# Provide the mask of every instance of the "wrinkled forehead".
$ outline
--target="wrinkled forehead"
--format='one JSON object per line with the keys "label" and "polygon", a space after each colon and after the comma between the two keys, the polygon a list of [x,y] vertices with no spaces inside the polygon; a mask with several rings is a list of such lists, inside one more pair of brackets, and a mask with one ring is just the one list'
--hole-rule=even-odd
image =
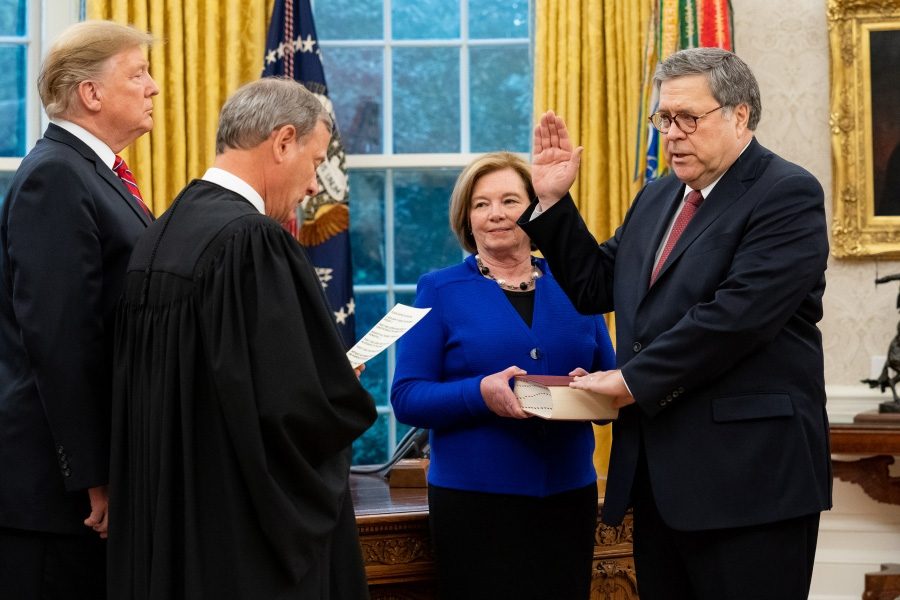
{"label": "wrinkled forehead", "polygon": [[709,84],[707,76],[703,74],[693,74],[673,78],[661,82],[659,93],[659,104],[660,110],[680,111],[690,109],[700,109],[707,110],[713,106],[706,106],[711,102],[715,103]]}

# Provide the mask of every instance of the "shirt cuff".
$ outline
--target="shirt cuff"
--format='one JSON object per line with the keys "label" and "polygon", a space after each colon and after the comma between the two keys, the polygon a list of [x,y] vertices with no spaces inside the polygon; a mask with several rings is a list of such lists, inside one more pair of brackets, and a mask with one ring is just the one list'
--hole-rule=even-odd
{"label": "shirt cuff", "polygon": [[619,373],[626,388],[630,396],[633,397],[630,387],[627,382],[621,370],[620,369]]}

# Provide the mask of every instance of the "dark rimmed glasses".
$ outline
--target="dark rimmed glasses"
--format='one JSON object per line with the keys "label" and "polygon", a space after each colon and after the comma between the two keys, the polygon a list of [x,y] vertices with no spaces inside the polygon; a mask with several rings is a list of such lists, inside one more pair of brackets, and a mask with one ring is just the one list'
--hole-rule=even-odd
{"label": "dark rimmed glasses", "polygon": [[649,117],[650,122],[660,133],[665,134],[669,131],[673,122],[678,126],[679,130],[686,134],[690,134],[696,131],[698,124],[698,120],[714,112],[723,108],[723,104],[717,107],[700,115],[696,116],[684,113],[680,113],[673,115],[661,112],[656,112]]}

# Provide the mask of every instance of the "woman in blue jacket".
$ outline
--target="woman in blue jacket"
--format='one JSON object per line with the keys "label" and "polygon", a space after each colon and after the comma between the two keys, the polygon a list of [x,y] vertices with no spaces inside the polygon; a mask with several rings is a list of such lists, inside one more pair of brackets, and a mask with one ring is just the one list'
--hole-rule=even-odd
{"label": "woman in blue jacket", "polygon": [[534,197],[528,165],[512,153],[485,154],[466,167],[457,180],[451,199],[450,223],[463,248],[472,254],[461,263],[420,277],[415,306],[432,308],[423,320],[400,340],[391,400],[399,422],[430,429],[429,505],[440,596],[446,599],[507,598],[584,599],[589,595],[597,501],[596,475],[592,461],[594,441],[590,422],[544,421],[523,412],[511,388],[511,379],[517,374],[580,374],[614,368],[614,353],[603,318],[578,314],[541,259],[531,256],[531,241],[515,222]]}

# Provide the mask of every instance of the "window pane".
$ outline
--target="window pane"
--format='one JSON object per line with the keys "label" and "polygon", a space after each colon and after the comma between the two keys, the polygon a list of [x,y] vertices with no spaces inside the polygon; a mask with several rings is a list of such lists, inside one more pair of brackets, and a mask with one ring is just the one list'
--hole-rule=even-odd
{"label": "window pane", "polygon": [[316,2],[314,17],[317,33],[321,40],[342,39],[381,39],[383,35],[383,0],[327,0],[327,2]]}
{"label": "window pane", "polygon": [[421,274],[457,263],[461,260],[462,252],[455,235],[451,232],[448,222],[449,197],[459,171],[455,169],[433,169],[429,170],[397,170],[394,174],[395,214],[395,271],[397,283],[416,283]]}
{"label": "window pane", "polygon": [[[357,330],[361,339],[387,312],[385,293],[362,293],[355,296]],[[388,404],[387,357],[388,352],[383,352],[366,363],[366,367],[361,376],[361,381],[366,390],[372,395],[377,405],[382,406]]]}
{"label": "window pane", "polygon": [[26,12],[27,4],[26,0],[0,0],[0,35],[5,36],[25,36],[27,26],[26,19]]}
{"label": "window pane", "polygon": [[25,127],[25,81],[27,72],[26,49],[25,45],[0,45],[0,156],[23,156],[25,152],[25,140],[26,136]]}
{"label": "window pane", "polygon": [[532,115],[531,69],[528,46],[524,45],[509,46],[473,47],[470,50],[471,146],[473,152],[504,150],[519,152],[529,152]]}
{"label": "window pane", "polygon": [[394,39],[459,39],[459,2],[455,0],[392,0],[392,34]]}
{"label": "window pane", "polygon": [[414,305],[415,296],[415,292],[399,292],[395,294],[396,302],[410,306]]}
{"label": "window pane", "polygon": [[[378,464],[387,461],[388,415],[381,415],[369,430],[353,443],[353,464]],[[388,404],[387,352],[383,352],[368,362],[361,376],[361,384],[372,395],[376,405],[382,406]],[[357,329],[361,337],[373,327],[387,312],[385,293],[365,293],[355,295]]]}
{"label": "window pane", "polygon": [[1,207],[5,199],[8,191],[13,177],[15,172],[0,172],[0,205]]}
{"label": "window pane", "polygon": [[460,119],[459,94],[459,50],[455,48],[396,48],[394,52],[393,69],[393,97],[394,151],[398,153],[415,153],[460,152],[459,123]]}
{"label": "window pane", "polygon": [[[350,230],[353,266],[354,270],[353,280],[354,284],[384,284],[386,280],[385,268],[384,195],[385,175],[383,171],[371,171],[349,170],[351,220]],[[360,333],[366,331],[359,328]]]}
{"label": "window pane", "polygon": [[387,452],[388,426],[389,416],[385,414],[379,416],[375,423],[359,438],[353,444],[353,453],[352,464],[357,465],[363,465],[382,464],[386,462],[388,457]]}
{"label": "window pane", "polygon": [[529,34],[528,27],[528,13],[529,9],[527,0],[478,0],[478,2],[469,2],[469,33],[471,38],[527,38]]}
{"label": "window pane", "polygon": [[323,66],[328,84],[330,97],[334,104],[337,123],[347,152],[353,154],[379,153],[383,152],[382,131],[383,54],[381,48],[352,48],[328,47],[323,50]]}

